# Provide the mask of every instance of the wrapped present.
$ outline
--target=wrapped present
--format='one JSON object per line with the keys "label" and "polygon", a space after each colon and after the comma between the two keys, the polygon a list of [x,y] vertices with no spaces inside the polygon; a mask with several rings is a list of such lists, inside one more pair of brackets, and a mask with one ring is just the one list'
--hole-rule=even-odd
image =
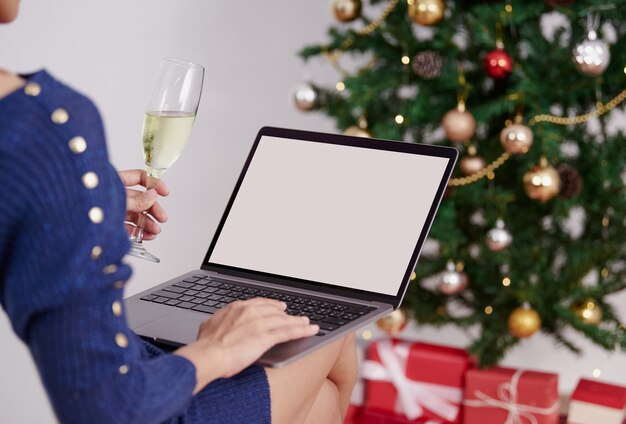
{"label": "wrapped present", "polygon": [[473,369],[466,374],[466,383],[464,397],[464,424],[558,424],[560,401],[558,391],[558,374],[495,367],[483,370]]}
{"label": "wrapped present", "polygon": [[404,416],[398,415],[392,412],[370,408],[363,408],[360,412],[358,424],[443,424],[443,421],[437,419],[433,419],[421,417],[414,420],[410,420]]}
{"label": "wrapped present", "polygon": [[370,345],[368,356],[362,367],[362,376],[366,380],[365,393],[365,406],[370,409],[390,412],[414,420],[420,418],[443,423],[461,423],[461,406],[465,371],[473,364],[465,350],[425,343],[383,339]]}
{"label": "wrapped present", "polygon": [[622,424],[625,418],[626,396],[626,388],[591,380],[581,379],[571,397],[571,401],[569,406],[568,423],[575,424],[594,424],[598,423],[607,424]]}
{"label": "wrapped present", "polygon": [[359,406],[354,405],[350,405],[347,412],[343,422],[343,424],[361,424],[361,412],[362,408]]}

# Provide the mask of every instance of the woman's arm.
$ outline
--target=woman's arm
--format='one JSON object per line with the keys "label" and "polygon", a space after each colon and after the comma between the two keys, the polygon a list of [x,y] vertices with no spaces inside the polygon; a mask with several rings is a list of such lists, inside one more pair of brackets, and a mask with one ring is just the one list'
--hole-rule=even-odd
{"label": "woman's arm", "polygon": [[307,317],[294,317],[286,315],[282,303],[275,300],[257,298],[233,303],[202,324],[197,341],[170,354],[149,359],[140,340],[129,330],[123,317],[116,318],[109,307],[122,296],[113,289],[60,309],[40,314],[31,324],[28,342],[52,403],[60,421],[66,423],[159,423],[182,414],[194,395],[215,379],[233,376],[251,364],[273,345],[285,341],[315,334],[318,330],[317,326],[309,325]]}

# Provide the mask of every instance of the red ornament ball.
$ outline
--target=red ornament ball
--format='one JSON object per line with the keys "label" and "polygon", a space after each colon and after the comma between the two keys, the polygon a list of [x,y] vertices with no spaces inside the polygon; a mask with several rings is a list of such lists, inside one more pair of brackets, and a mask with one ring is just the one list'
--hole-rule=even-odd
{"label": "red ornament ball", "polygon": [[496,49],[486,54],[484,64],[485,69],[488,75],[496,79],[502,79],[507,77],[511,74],[513,65],[513,60],[505,50],[501,49]]}

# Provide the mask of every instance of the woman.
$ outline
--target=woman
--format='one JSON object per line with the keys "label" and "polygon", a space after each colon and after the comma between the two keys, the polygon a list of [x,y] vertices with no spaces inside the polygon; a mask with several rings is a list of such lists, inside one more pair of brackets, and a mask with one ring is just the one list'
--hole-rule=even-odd
{"label": "woman", "polygon": [[[306,318],[287,316],[282,302],[260,298],[232,303],[200,326],[197,341],[168,354],[138,338],[127,328],[122,303],[123,286],[132,271],[122,260],[129,246],[124,220],[147,208],[155,220],[148,223],[146,239],[155,238],[167,216],[156,201],[157,195],[167,195],[168,190],[162,182],[155,190],[142,193],[123,187],[144,184],[145,174],[139,170],[116,173],[108,161],[102,125],[94,104],[43,71],[25,77],[1,71],[0,76],[0,300],[17,335],[29,346],[56,414],[61,422],[146,423],[160,422],[277,423],[341,423],[356,376],[354,337],[346,337],[282,369],[265,369],[252,363],[276,343],[313,335],[318,331]],[[19,0],[0,0],[0,23],[15,20]]]}

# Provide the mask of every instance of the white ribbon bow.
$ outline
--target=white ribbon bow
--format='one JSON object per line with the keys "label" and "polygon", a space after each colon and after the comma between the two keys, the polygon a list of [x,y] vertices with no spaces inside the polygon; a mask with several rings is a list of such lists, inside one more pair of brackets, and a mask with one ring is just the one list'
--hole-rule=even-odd
{"label": "white ribbon bow", "polygon": [[395,408],[397,412],[404,413],[408,419],[413,420],[423,415],[423,409],[425,408],[447,421],[454,421],[458,415],[462,398],[462,389],[435,384],[409,380],[406,376],[406,366],[411,345],[407,343],[399,343],[393,346],[390,340],[382,340],[377,343],[377,348],[382,364],[368,359],[363,363],[362,374],[364,378],[370,380],[391,382],[398,392],[398,396]]}
{"label": "white ribbon bow", "polygon": [[507,420],[502,424],[523,424],[522,418],[526,418],[530,424],[538,424],[535,414],[542,415],[547,415],[555,413],[558,409],[560,405],[559,399],[549,407],[544,408],[520,404],[517,401],[519,380],[524,370],[518,370],[513,375],[510,382],[505,382],[498,387],[498,399],[493,398],[481,391],[475,391],[474,394],[477,399],[464,401],[464,405],[472,407],[493,407],[508,410]]}

